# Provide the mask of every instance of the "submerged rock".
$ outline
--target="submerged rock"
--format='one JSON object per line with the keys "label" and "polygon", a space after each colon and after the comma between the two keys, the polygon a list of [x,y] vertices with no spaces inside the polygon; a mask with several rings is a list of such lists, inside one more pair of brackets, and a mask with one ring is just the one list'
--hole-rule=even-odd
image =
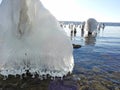
{"label": "submerged rock", "polygon": [[76,44],[72,44],[74,49],[81,48],[81,45]]}
{"label": "submerged rock", "polygon": [[50,82],[48,90],[78,90],[80,88],[78,87],[76,82],[72,81],[68,80],[70,81],[66,81],[62,80],[63,81],[52,81]]}
{"label": "submerged rock", "polygon": [[[44,77],[42,81],[36,74],[36,77],[32,78],[32,77],[30,74],[25,76],[23,74],[22,76],[22,80],[21,78],[18,74],[15,78],[13,75],[9,75],[7,79],[5,80],[4,81],[2,76],[0,79],[0,88],[3,90],[79,90],[79,86],[77,82],[77,80],[74,80],[72,74],[71,76],[67,76],[62,79],[60,78],[56,78],[53,80],[50,79],[52,78],[48,76],[46,79]],[[71,77],[69,78],[66,77]]]}

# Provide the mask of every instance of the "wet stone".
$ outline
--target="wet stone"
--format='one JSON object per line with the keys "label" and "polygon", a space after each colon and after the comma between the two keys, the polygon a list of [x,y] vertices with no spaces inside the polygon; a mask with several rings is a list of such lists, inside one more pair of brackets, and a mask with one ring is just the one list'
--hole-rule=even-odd
{"label": "wet stone", "polygon": [[73,79],[74,77],[76,78],[76,76],[72,75],[70,75],[66,77],[64,77],[61,81],[61,78],[56,78],[53,80],[51,80],[51,77],[47,77],[47,79],[45,79],[41,80],[41,79],[37,77],[33,78],[30,76],[29,75],[24,77],[24,75],[21,76],[23,76],[21,80],[21,77],[19,75],[15,76],[9,75],[7,79],[5,80],[4,81],[2,77],[0,81],[0,86],[1,90],[77,90],[79,89],[79,85],[78,84],[77,79]]}
{"label": "wet stone", "polygon": [[[39,75],[35,75],[34,79],[31,74],[27,74],[23,75],[22,76],[22,80],[20,75],[13,76],[11,75],[10,74],[6,80],[3,80],[4,77],[2,76],[0,76],[0,88],[3,90],[120,90],[120,86],[119,82],[116,82],[120,80],[119,77],[120,73],[119,72],[107,73],[100,73],[96,72],[96,69],[95,71],[91,70],[92,71],[87,70],[83,71],[85,70],[78,69],[80,73],[78,74],[73,73],[68,75],[64,77],[62,78],[64,79],[58,78],[60,77],[51,80],[51,77],[49,76],[46,77],[48,78],[43,78],[42,80],[37,76]],[[44,75],[43,77],[45,77]]]}
{"label": "wet stone", "polygon": [[82,48],[81,47],[81,45],[76,44],[72,44],[74,49]]}

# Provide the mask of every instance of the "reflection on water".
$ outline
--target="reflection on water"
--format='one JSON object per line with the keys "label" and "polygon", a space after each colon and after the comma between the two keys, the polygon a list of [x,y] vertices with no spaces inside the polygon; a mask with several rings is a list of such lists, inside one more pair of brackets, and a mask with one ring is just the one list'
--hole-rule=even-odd
{"label": "reflection on water", "polygon": [[96,41],[96,37],[88,36],[90,37],[86,37],[85,40],[85,45],[95,45]]}

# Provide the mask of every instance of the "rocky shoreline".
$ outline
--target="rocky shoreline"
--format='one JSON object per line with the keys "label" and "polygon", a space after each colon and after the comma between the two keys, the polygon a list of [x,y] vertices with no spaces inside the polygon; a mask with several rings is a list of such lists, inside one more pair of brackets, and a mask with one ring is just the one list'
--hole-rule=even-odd
{"label": "rocky shoreline", "polygon": [[93,72],[89,71],[85,72],[82,72],[82,70],[78,73],[80,74],[75,74],[69,75],[63,78],[64,79],[58,78],[54,78],[48,77],[47,79],[45,78],[44,77],[42,81],[36,74],[35,78],[32,78],[32,75],[29,73],[25,75],[25,74],[22,75],[22,79],[20,75],[16,75],[16,77],[11,75],[8,76],[8,79],[7,77],[5,81],[4,78],[1,74],[0,77],[0,90],[120,90],[120,72],[113,72],[112,74],[108,74],[106,73],[102,74],[98,72]]}

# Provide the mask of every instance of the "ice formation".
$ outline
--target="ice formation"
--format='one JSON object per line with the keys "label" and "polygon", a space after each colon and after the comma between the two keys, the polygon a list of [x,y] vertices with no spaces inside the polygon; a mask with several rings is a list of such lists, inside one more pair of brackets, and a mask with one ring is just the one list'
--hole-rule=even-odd
{"label": "ice formation", "polygon": [[27,69],[28,70],[34,75],[36,73],[40,75],[40,76],[49,74],[50,75],[54,77],[55,76],[61,77],[69,72],[72,72],[74,64],[73,56],[72,52],[73,50],[71,42],[69,38],[64,31],[60,26],[57,20],[51,14],[47,9],[45,9],[41,2],[38,0],[3,0],[0,6],[0,74],[7,76],[7,75],[12,74],[12,75],[21,74],[25,73]]}
{"label": "ice formation", "polygon": [[96,37],[97,33],[97,25],[98,25],[97,21],[93,18],[89,18],[85,23],[84,32],[84,37],[89,37],[90,34],[92,37]]}

